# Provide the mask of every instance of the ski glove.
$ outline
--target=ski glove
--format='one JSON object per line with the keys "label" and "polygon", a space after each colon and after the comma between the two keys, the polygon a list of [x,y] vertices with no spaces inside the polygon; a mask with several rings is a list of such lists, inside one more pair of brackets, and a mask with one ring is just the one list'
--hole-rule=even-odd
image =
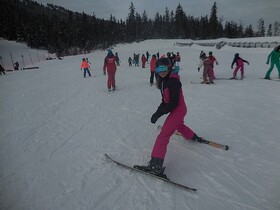
{"label": "ski glove", "polygon": [[160,117],[158,113],[157,112],[153,114],[151,118],[151,123],[155,124],[159,117]]}

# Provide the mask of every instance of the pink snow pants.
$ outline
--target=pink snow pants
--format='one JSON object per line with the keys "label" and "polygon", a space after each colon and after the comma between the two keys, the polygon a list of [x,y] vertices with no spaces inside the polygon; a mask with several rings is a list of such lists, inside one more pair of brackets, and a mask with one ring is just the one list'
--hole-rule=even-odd
{"label": "pink snow pants", "polygon": [[233,76],[236,77],[238,71],[240,68],[241,74],[242,77],[244,74],[244,65],[237,65],[235,69],[234,70]]}
{"label": "pink snow pants", "polygon": [[184,124],[184,118],[187,112],[188,111],[175,110],[171,112],[170,113],[164,123],[160,133],[159,134],[154,145],[152,152],[151,157],[157,158],[164,159],[166,154],[167,148],[170,138],[172,135],[176,130],[180,133],[182,134],[185,139],[190,139],[194,136],[194,132],[188,127]]}

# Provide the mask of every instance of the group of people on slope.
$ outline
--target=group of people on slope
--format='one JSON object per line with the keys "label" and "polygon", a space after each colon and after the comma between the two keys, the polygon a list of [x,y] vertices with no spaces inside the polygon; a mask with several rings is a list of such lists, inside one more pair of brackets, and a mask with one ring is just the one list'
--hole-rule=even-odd
{"label": "group of people on slope", "polygon": [[[208,58],[202,50],[199,57],[201,61],[198,68],[198,72],[203,65],[203,79],[202,84],[214,84],[213,80],[215,79],[214,70],[214,64],[215,62],[217,66],[219,64],[218,63],[216,59],[210,50]],[[270,75],[275,65],[278,71],[278,77],[280,80],[280,45],[276,47],[272,50],[272,51],[268,56],[266,64],[270,63],[270,67],[267,72],[264,78],[270,80]],[[232,62],[231,67],[233,69],[235,63],[236,66],[233,72],[233,76],[229,79],[237,79],[237,74],[240,69],[241,76],[240,79],[242,80],[244,77],[244,63],[246,63],[249,65],[248,61],[240,57],[239,53],[235,53],[234,58]]]}
{"label": "group of people on slope", "polygon": [[[133,60],[130,56],[128,59],[129,66],[132,66],[133,64],[138,67],[139,65],[140,58],[140,54],[133,53]],[[142,68],[145,68],[146,63],[149,61],[150,54],[147,50],[146,55],[144,54],[142,54],[141,58]]]}
{"label": "group of people on slope", "polygon": [[[200,71],[200,69],[203,65],[203,82],[202,80],[201,84],[214,84],[214,81],[212,80],[216,79],[214,73],[214,64],[218,65],[218,62],[211,51],[209,52],[209,56],[206,56],[206,55],[202,50],[200,54],[200,59],[201,61],[198,68],[198,71]],[[232,62],[231,67],[232,69],[235,63],[236,64],[236,68],[234,70],[233,75],[234,76],[229,79],[236,79],[237,73],[240,69],[241,75],[241,81],[244,77],[244,63],[247,63],[249,66],[249,62],[243,59],[239,56],[239,53],[236,53]]]}
{"label": "group of people on slope", "polygon": [[[105,76],[107,71],[108,78],[107,83],[108,91],[114,91],[116,88],[115,76],[117,68],[117,65],[119,65],[119,59],[117,53],[114,55],[111,49],[106,50],[108,53],[104,60],[103,72]],[[214,74],[214,64],[218,65],[218,61],[210,50],[208,57],[202,50],[199,57],[201,61],[198,68],[198,72],[203,65],[203,79],[202,84],[214,84],[215,75]],[[280,78],[280,46],[277,46],[268,56],[267,61],[268,65],[270,61],[270,67],[265,76],[264,79],[270,79],[270,75],[275,65],[276,65],[278,72],[279,80]],[[236,79],[239,69],[241,73],[241,81],[244,77],[244,63],[247,63],[249,66],[249,62],[240,57],[238,52],[236,53],[232,62],[231,67],[233,69],[235,63],[236,66],[233,72],[233,76],[229,79]],[[150,85],[153,86],[155,77],[157,81],[156,62],[160,59],[154,54],[151,59],[150,64]],[[176,54],[168,52],[167,57],[172,67],[175,66],[179,69],[179,65],[181,58],[179,52]],[[84,76],[85,78],[87,73],[91,77],[89,61],[84,57],[81,64],[81,70],[84,69]],[[142,57],[144,57],[143,60],[147,61],[147,58],[143,53]],[[143,61],[142,67],[145,68],[145,64]],[[150,55],[147,50],[147,54],[146,56]],[[5,71],[1,71],[2,74]]]}

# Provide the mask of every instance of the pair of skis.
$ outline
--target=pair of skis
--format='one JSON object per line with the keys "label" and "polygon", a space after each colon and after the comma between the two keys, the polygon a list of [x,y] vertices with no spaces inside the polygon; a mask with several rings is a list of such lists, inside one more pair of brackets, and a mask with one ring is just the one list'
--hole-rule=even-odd
{"label": "pair of skis", "polygon": [[[141,171],[142,167],[141,166],[133,165],[135,166],[130,166],[114,159],[112,158],[107,154],[105,154],[105,157],[109,160],[124,168],[138,172],[151,176],[151,177],[159,179],[173,185],[184,189],[190,191],[197,191],[197,189],[179,183],[174,181],[172,181],[165,176],[159,176],[148,171],[142,170]],[[222,144],[212,141],[204,139],[203,140],[201,143],[206,144],[213,147],[220,149],[228,150],[230,148],[226,145]],[[173,134],[180,136],[183,136],[178,132],[177,131]],[[161,129],[162,127],[163,126],[158,126],[158,129]]]}

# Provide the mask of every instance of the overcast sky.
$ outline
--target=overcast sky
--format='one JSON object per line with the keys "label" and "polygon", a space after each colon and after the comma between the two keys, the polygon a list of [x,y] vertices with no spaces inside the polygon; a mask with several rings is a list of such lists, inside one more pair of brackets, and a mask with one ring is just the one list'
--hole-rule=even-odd
{"label": "overcast sky", "polygon": [[[38,2],[44,4],[49,3],[61,6],[72,11],[84,12],[90,15],[94,13],[97,18],[109,19],[111,13],[116,19],[126,20],[131,2],[133,3],[136,10],[141,16],[145,9],[149,18],[153,19],[157,11],[159,14],[164,15],[166,6],[171,11],[175,12],[179,2],[187,15],[198,17],[207,15],[209,17],[212,6],[215,1],[207,0],[183,0],[179,1],[175,0],[170,1],[160,0],[140,0],[136,1],[128,0],[35,0]],[[216,0],[218,11],[218,17],[223,18],[224,22],[229,21],[241,22],[246,26],[250,24],[255,28],[259,19],[264,17],[266,27],[269,23],[273,23],[276,21],[280,22],[280,0]]]}

